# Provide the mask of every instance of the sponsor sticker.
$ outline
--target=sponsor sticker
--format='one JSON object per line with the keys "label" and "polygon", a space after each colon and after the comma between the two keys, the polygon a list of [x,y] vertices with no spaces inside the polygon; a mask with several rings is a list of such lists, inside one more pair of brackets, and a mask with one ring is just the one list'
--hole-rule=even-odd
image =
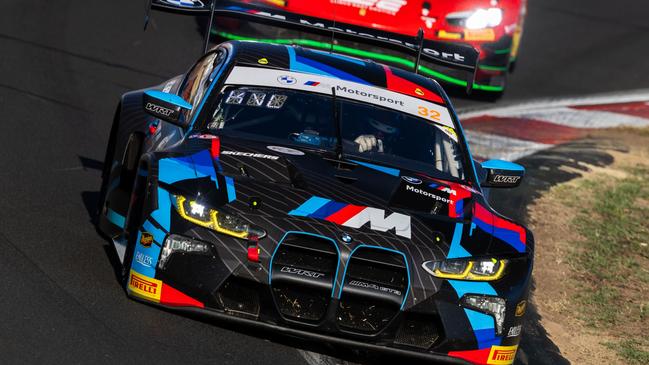
{"label": "sponsor sticker", "polygon": [[174,113],[174,109],[165,108],[165,107],[148,102],[145,107],[146,110],[159,115],[165,116],[169,116]]}
{"label": "sponsor sticker", "polygon": [[189,135],[189,139],[218,139],[219,137],[214,135],[208,134],[195,134],[190,136]]}
{"label": "sponsor sticker", "polygon": [[392,15],[396,15],[400,10],[403,6],[407,4],[407,0],[330,0],[333,4],[352,7],[359,8],[359,11],[362,11],[361,16],[365,15],[366,11],[370,10],[371,11]]}
{"label": "sponsor sticker", "polygon": [[378,291],[384,292],[398,296],[401,296],[402,292],[398,290],[391,288],[386,287],[377,285],[373,283],[366,282],[358,280],[353,280],[348,283],[349,286],[354,286],[361,287]]}
{"label": "sponsor sticker", "polygon": [[494,29],[488,28],[486,29],[474,30],[466,29],[464,32],[464,36],[465,40],[470,41],[491,41],[495,40],[495,34]]}
{"label": "sponsor sticker", "polygon": [[423,96],[425,95],[424,91],[420,88],[416,88],[414,91],[416,95]]}
{"label": "sponsor sticker", "polygon": [[268,58],[261,58],[257,61],[259,64],[266,65],[270,62],[266,59]]}
{"label": "sponsor sticker", "polygon": [[492,346],[490,352],[487,362],[487,364],[500,365],[508,365],[512,364],[515,358],[516,353],[518,345],[513,346]]}
{"label": "sponsor sticker", "polygon": [[413,187],[415,186],[410,185],[406,185],[406,191],[414,192],[415,193],[435,200],[440,201],[447,204],[452,204],[452,200],[437,195],[431,192],[421,189]]}
{"label": "sponsor sticker", "polygon": [[523,316],[526,310],[526,306],[527,302],[525,300],[520,302],[519,302],[516,307],[515,314],[516,317],[519,317]]}
{"label": "sponsor sticker", "polygon": [[444,30],[440,30],[438,33],[438,37],[442,39],[455,39],[455,40],[463,38],[461,33],[452,32],[448,32]]}
{"label": "sponsor sticker", "polygon": [[140,242],[141,245],[148,248],[149,247],[150,247],[153,242],[153,235],[147,232],[142,232]]}
{"label": "sponsor sticker", "polygon": [[181,7],[194,8],[201,8],[205,6],[201,0],[161,0],[165,3]]}
{"label": "sponsor sticker", "polygon": [[138,251],[136,251],[135,256],[135,261],[143,266],[150,268],[153,266],[153,258],[150,256],[142,253]]}
{"label": "sponsor sticker", "polygon": [[160,301],[162,285],[162,281],[152,278],[144,276],[139,274],[131,269],[128,287],[133,294],[140,297],[158,302]]}
{"label": "sponsor sticker", "polygon": [[414,185],[418,185],[422,183],[422,179],[421,181],[420,179],[408,176],[402,176],[402,179],[407,182]]}
{"label": "sponsor sticker", "polygon": [[240,156],[246,157],[257,158],[273,160],[277,160],[281,157],[278,156],[259,153],[245,152],[237,151],[223,150],[222,152],[221,150],[221,155],[225,155]]}
{"label": "sponsor sticker", "polygon": [[494,175],[493,178],[493,182],[496,183],[516,184],[521,178],[521,176],[517,176],[499,175]]}
{"label": "sponsor sticker", "polygon": [[285,147],[280,146],[276,146],[270,145],[272,146],[267,146],[268,149],[275,152],[291,155],[301,156],[305,153],[301,151],[296,149]]}
{"label": "sponsor sticker", "polygon": [[522,326],[523,325],[518,325],[509,328],[507,337],[516,337],[520,335],[521,334]]}
{"label": "sponsor sticker", "polygon": [[288,75],[282,75],[278,77],[277,80],[280,84],[288,85],[292,85],[297,83],[297,79],[295,77]]}
{"label": "sponsor sticker", "polygon": [[325,274],[323,273],[296,268],[288,266],[283,266],[280,270],[281,272],[290,274],[295,275],[308,277],[313,278],[320,278],[325,276]]}

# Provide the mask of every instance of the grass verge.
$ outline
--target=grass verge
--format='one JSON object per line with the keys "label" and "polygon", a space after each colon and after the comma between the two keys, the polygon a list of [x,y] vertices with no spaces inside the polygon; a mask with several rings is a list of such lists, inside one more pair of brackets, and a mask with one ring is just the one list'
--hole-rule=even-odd
{"label": "grass verge", "polygon": [[579,207],[569,226],[577,232],[579,239],[569,243],[568,258],[570,277],[569,281],[573,289],[570,306],[574,308],[579,319],[589,327],[616,341],[603,343],[628,364],[649,364],[649,341],[646,336],[646,330],[649,326],[649,230],[649,165],[637,164],[631,167],[621,167],[616,174],[601,172],[592,174],[571,184],[559,186],[554,192],[566,204]]}

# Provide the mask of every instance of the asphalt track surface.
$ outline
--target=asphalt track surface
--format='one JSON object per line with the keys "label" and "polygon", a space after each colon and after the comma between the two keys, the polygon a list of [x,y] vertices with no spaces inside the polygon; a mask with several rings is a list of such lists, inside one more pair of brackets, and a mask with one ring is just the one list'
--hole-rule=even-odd
{"label": "asphalt track surface", "polygon": [[[101,163],[116,102],[123,92],[153,85],[188,68],[201,51],[202,43],[195,19],[157,13],[146,34],[142,30],[144,1],[126,0],[49,1],[25,0],[3,0],[0,4],[0,236],[0,363],[190,363],[203,364],[246,363],[305,364],[305,360],[289,340],[201,321],[170,313],[127,299],[116,278],[113,249],[96,232],[90,221],[98,193]],[[606,1],[602,0],[532,0],[519,63],[501,104],[541,97],[569,96],[649,87],[647,67],[649,36],[649,3],[633,0]],[[552,358],[560,358],[540,327],[523,339],[524,363],[541,363]],[[486,103],[462,99],[457,102],[460,107],[478,107]]]}

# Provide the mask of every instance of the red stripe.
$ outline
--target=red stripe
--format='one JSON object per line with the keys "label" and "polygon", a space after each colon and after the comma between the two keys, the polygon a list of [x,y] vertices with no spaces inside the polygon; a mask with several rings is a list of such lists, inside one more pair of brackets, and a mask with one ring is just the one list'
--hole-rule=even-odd
{"label": "red stripe", "polygon": [[491,348],[487,348],[485,349],[476,350],[460,351],[452,351],[448,353],[448,356],[463,359],[475,364],[487,364],[487,363]]}
{"label": "red stripe", "polygon": [[325,218],[325,220],[341,225],[343,224],[366,208],[367,207],[352,205],[350,204],[343,208],[337,212]]}
{"label": "red stripe", "polygon": [[220,154],[220,140],[218,137],[211,140],[211,148],[210,150],[211,156],[214,160],[215,159],[219,158]]}
{"label": "red stripe", "polygon": [[[387,88],[392,91],[437,103],[444,104],[443,99],[435,93],[415,83],[393,74],[392,70],[388,67],[384,66],[386,77]],[[420,90],[420,95],[415,91],[418,89]]]}
{"label": "red stripe", "polygon": [[580,129],[547,122],[529,119],[500,117],[486,115],[463,120],[462,124],[467,130],[497,135],[540,143],[549,144],[557,144],[564,143],[585,137],[589,133],[589,129]]}
{"label": "red stripe", "polygon": [[524,244],[526,244],[526,232],[523,227],[505,219],[499,217],[490,212],[488,209],[479,204],[475,204],[475,209],[474,213],[475,217],[481,220],[486,223],[498,228],[504,229],[516,232],[519,234],[520,241]]}
{"label": "red stripe", "polygon": [[611,104],[595,105],[573,106],[570,108],[574,109],[581,110],[604,111],[629,115],[635,116],[643,118],[649,118],[649,102],[631,102],[627,103],[619,103]]}
{"label": "red stripe", "polygon": [[190,306],[195,307],[204,308],[204,304],[196,299],[192,298],[176,289],[164,283],[163,282],[160,303],[173,306]]}

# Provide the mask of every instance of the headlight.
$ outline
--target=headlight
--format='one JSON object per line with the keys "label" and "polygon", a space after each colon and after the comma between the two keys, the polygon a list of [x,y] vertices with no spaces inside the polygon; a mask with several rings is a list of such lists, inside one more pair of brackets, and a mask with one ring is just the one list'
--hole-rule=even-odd
{"label": "headlight", "polygon": [[503,275],[508,261],[504,259],[486,258],[473,260],[467,259],[457,259],[438,261],[428,261],[423,263],[422,266],[428,273],[439,278],[461,280],[484,281],[492,281],[500,279]]}
{"label": "headlight", "polygon": [[158,268],[163,269],[171,255],[176,252],[200,254],[208,254],[210,251],[208,244],[204,242],[194,240],[187,237],[171,234],[165,240],[158,262]]}
{"label": "headlight", "polygon": [[476,29],[483,29],[497,26],[502,22],[503,14],[502,10],[499,8],[489,8],[487,9],[478,9],[474,11],[467,11],[452,13],[448,14],[446,18],[448,23],[452,25],[459,26],[469,29],[475,30]]}
{"label": "headlight", "polygon": [[190,200],[183,196],[176,196],[175,206],[179,214],[185,219],[196,224],[213,230],[217,232],[244,239],[254,236],[258,238],[263,238],[266,234],[265,230],[251,226],[235,215],[216,210],[209,207],[194,200]]}
{"label": "headlight", "polygon": [[488,314],[494,317],[496,328],[496,334],[501,336],[505,317],[506,303],[504,299],[499,297],[476,295],[471,295],[467,294],[462,298],[461,302],[463,306],[472,309]]}

